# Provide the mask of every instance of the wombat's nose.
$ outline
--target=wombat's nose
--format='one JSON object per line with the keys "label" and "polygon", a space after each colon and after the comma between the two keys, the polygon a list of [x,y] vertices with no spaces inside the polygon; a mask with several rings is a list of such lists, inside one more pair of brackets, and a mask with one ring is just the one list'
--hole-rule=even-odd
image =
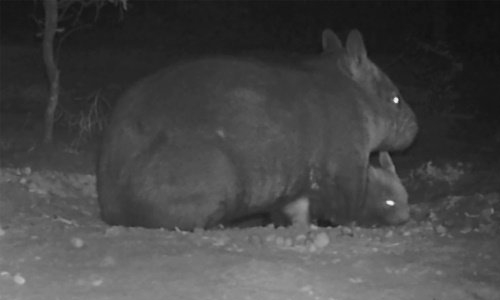
{"label": "wombat's nose", "polygon": [[387,220],[390,225],[400,225],[405,223],[409,221],[410,217],[409,207],[398,211]]}

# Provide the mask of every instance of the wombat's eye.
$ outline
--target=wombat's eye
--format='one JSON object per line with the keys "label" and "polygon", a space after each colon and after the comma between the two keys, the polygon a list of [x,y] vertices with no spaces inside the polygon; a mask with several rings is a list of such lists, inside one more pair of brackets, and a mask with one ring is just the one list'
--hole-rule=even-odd
{"label": "wombat's eye", "polygon": [[391,102],[397,105],[399,105],[401,101],[401,98],[397,95],[396,95],[392,97]]}
{"label": "wombat's eye", "polygon": [[385,201],[385,203],[386,205],[392,207],[396,205],[396,204],[394,200],[389,200],[391,199]]}

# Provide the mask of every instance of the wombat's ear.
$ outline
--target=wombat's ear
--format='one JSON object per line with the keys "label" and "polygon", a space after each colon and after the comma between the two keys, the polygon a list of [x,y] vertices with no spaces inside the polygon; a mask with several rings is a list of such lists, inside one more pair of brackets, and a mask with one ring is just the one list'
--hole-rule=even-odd
{"label": "wombat's ear", "polygon": [[379,151],[379,161],[382,168],[389,171],[393,173],[396,173],[396,169],[394,164],[389,153],[385,151],[381,151],[380,153]]}
{"label": "wombat's ear", "polygon": [[323,51],[326,52],[335,52],[340,50],[343,49],[341,42],[337,35],[330,29],[325,29],[322,34],[322,41]]}
{"label": "wombat's ear", "polygon": [[357,60],[358,61],[362,61],[367,58],[367,54],[363,39],[361,33],[357,30],[355,29],[350,31],[347,38],[346,44],[346,48],[348,55],[352,58]]}
{"label": "wombat's ear", "polygon": [[346,44],[346,50],[347,54],[343,62],[345,68],[351,78],[366,88],[369,89],[373,87],[373,80],[379,81],[382,74],[377,66],[368,59],[367,54],[361,33],[357,30],[352,30],[348,36]]}

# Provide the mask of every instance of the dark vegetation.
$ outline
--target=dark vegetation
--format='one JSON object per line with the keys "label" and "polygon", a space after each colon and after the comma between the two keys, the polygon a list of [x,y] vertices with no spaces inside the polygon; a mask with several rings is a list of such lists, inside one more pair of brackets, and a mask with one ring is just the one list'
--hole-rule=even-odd
{"label": "dark vegetation", "polygon": [[[60,22],[66,31],[58,35],[64,39],[57,46],[62,79],[62,97],[56,125],[63,128],[71,128],[78,145],[102,129],[111,106],[119,93],[131,82],[181,57],[214,53],[239,53],[269,51],[287,53],[310,53],[319,51],[319,33],[326,27],[333,28],[343,39],[350,28],[358,28],[363,32],[371,56],[403,87],[412,86],[405,94],[421,118],[437,115],[450,118],[454,126],[453,134],[460,138],[489,137],[494,138],[498,133],[498,125],[494,123],[499,113],[497,98],[499,86],[495,84],[499,63],[499,22],[492,13],[499,5],[492,2],[450,2],[442,3],[420,2],[398,3],[378,1],[370,2],[247,2],[243,1],[215,2],[179,1],[175,2],[131,1],[125,14],[112,6],[104,7],[96,21],[93,9],[85,10],[77,23],[72,20]],[[2,1],[1,35],[5,67],[2,68],[2,113],[22,112],[39,117],[45,94],[34,93],[37,99],[20,99],[12,95],[16,80],[25,82],[24,91],[35,83],[43,90],[45,81],[41,63],[39,29],[35,21],[44,16],[40,2]],[[15,64],[9,48],[13,46],[35,49],[30,57],[15,50],[17,58],[35,68],[29,71]],[[89,60],[102,69],[93,71]]]}

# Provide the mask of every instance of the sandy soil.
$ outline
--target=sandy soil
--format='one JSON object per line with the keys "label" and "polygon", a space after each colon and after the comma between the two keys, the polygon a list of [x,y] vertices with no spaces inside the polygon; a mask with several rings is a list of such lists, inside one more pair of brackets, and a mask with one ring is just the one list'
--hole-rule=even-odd
{"label": "sandy soil", "polygon": [[[236,228],[189,232],[108,227],[99,220],[94,187],[95,177],[91,175],[42,170],[34,171],[29,168],[2,168],[0,175],[0,299],[307,299],[455,299],[500,299],[500,268],[498,228],[499,213],[487,213],[500,204],[499,194],[491,193],[486,195],[445,197],[432,206],[421,204],[413,205],[414,220],[399,228],[364,229],[358,228],[276,228],[270,227]],[[464,203],[480,203],[476,197],[482,198],[482,207],[464,208]],[[465,222],[465,213],[480,213],[472,222]]]}

